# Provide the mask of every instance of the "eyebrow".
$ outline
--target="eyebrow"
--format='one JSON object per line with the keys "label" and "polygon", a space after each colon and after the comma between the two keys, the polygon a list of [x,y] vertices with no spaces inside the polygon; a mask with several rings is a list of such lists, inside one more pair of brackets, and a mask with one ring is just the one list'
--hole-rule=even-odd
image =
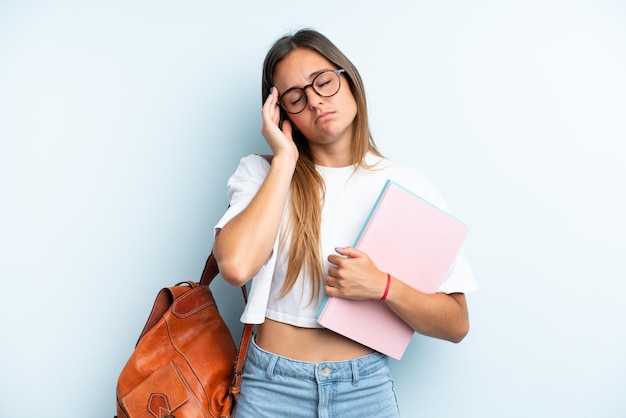
{"label": "eyebrow", "polygon": [[[309,76],[309,80],[311,80],[323,72],[328,71],[336,71],[335,69],[329,68],[325,68],[312,72]],[[298,86],[291,86],[284,91],[287,91],[296,88],[302,89],[302,87]]]}
{"label": "eyebrow", "polygon": [[309,79],[313,79],[313,78],[321,73],[332,69],[321,69],[314,72],[310,74]]}

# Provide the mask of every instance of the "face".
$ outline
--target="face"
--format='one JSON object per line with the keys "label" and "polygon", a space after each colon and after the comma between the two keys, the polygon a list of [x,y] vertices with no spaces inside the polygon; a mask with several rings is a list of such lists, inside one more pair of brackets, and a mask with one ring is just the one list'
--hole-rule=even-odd
{"label": "face", "polygon": [[[353,134],[353,124],[357,111],[356,102],[352,94],[345,74],[341,74],[341,86],[337,94],[330,97],[322,97],[310,88],[305,89],[307,100],[306,108],[301,112],[296,114],[289,114],[289,118],[309,141],[309,145],[314,153],[316,148],[334,145],[350,146]],[[322,70],[338,68],[321,55],[310,49],[299,48],[294,50],[275,67],[273,76],[274,84],[280,94],[293,87],[302,88],[310,84],[315,76]]]}

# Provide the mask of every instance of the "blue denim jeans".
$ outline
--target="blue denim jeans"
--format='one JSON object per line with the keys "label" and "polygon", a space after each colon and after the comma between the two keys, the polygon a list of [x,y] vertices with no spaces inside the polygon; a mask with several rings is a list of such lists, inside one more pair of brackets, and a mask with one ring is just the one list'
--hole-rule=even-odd
{"label": "blue denim jeans", "polygon": [[298,361],[273,354],[258,347],[253,339],[246,358],[240,396],[236,412],[236,418],[336,418],[366,418],[370,417],[383,418],[398,418],[399,414],[392,380],[389,375],[388,357],[382,354],[375,353],[348,361],[315,363]]}

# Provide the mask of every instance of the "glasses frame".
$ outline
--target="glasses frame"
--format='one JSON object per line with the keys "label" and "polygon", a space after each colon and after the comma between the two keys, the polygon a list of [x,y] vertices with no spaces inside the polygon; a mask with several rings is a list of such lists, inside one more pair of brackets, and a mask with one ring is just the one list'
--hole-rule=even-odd
{"label": "glasses frame", "polygon": [[[331,97],[337,94],[341,88],[341,79],[340,75],[343,73],[347,73],[345,69],[338,69],[336,70],[328,69],[322,71],[315,76],[310,84],[306,85],[302,88],[298,87],[293,87],[287,90],[278,97],[278,103],[284,111],[290,114],[298,114],[305,110],[308,102],[308,97],[306,93],[306,89],[310,87],[318,96],[326,98]],[[323,74],[328,72],[334,72],[339,80],[339,86],[336,92],[330,95],[323,95],[317,91],[314,85],[317,78]],[[291,112],[286,109],[281,100],[285,95],[294,90],[301,90],[303,93],[304,101],[304,105],[302,109],[297,112]]]}

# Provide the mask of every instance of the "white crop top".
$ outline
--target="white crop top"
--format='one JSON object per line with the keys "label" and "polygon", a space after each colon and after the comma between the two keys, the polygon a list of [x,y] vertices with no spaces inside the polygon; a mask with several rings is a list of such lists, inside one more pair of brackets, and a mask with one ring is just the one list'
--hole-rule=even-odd
{"label": "white crop top", "polygon": [[[428,180],[416,171],[369,154],[365,161],[374,168],[355,171],[353,166],[339,168],[317,167],[326,184],[326,192],[322,214],[321,243],[325,271],[331,266],[326,259],[338,247],[353,245],[386,180],[391,179],[443,210],[447,210],[443,200]],[[325,295],[322,287],[318,300],[311,301],[312,290],[310,281],[301,275],[291,291],[284,298],[279,298],[287,268],[288,237],[286,246],[279,246],[280,235],[276,241],[271,257],[252,280],[249,299],[241,319],[245,323],[262,323],[267,318],[301,327],[317,328],[321,327],[316,320],[316,314]],[[262,184],[269,170],[269,165],[261,156],[252,155],[242,158],[236,171],[228,181],[229,209],[215,227],[216,232],[248,205]],[[439,289],[440,292],[449,293],[459,292],[466,293],[478,287],[462,249],[453,266]],[[290,211],[288,201],[279,233],[289,235],[287,221]]]}

